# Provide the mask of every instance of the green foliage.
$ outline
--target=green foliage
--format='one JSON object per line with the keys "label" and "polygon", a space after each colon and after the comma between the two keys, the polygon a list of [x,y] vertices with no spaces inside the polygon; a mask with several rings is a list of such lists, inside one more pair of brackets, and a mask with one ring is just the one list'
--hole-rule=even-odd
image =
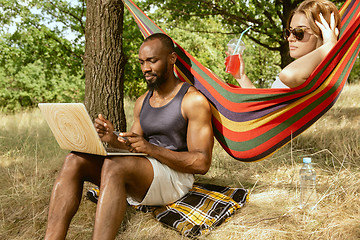
{"label": "green foliage", "polygon": [[[13,19],[13,26],[16,30],[10,34],[3,34],[2,37],[8,46],[12,50],[16,48],[22,51],[24,55],[19,63],[21,65],[31,62],[35,60],[40,59],[47,64],[47,69],[51,70],[51,66],[53,66],[55,62],[71,69],[73,74],[82,70],[82,56],[84,52],[84,30],[80,31],[81,27],[73,27],[84,25],[84,20],[81,16],[72,19],[63,17],[64,13],[70,16],[75,16],[79,12],[76,6],[64,9],[59,8],[65,4],[70,6],[68,2],[63,0],[50,1],[46,0],[34,0],[24,2],[22,1],[14,3],[10,1],[5,1],[1,2],[0,7],[5,10],[5,18]],[[63,11],[63,14],[52,12],[51,6],[56,6]],[[65,37],[70,34],[78,37],[71,41]],[[0,18],[0,21],[4,21],[4,18]]]}
{"label": "green foliage", "polygon": [[280,57],[277,52],[271,51],[266,48],[255,43],[250,40],[245,42],[247,47],[243,55],[244,60],[246,65],[246,72],[249,79],[253,82],[256,87],[261,88],[269,88],[280,72],[281,71],[280,64]]}
{"label": "green foliage", "polygon": [[[16,30],[12,32],[7,31],[6,26],[3,26],[0,38],[0,73],[0,108],[4,111],[12,111],[24,108],[36,106],[37,102],[54,102],[77,101],[83,100],[84,90],[84,81],[82,61],[82,56],[84,52],[84,42],[77,39],[71,41],[64,37],[66,33],[65,30],[72,28],[63,27],[59,30],[59,26],[53,23],[53,27],[45,24],[46,18],[50,16],[46,9],[39,10],[36,6],[40,6],[42,2],[46,6],[47,1],[14,2],[10,1],[2,1],[0,5],[3,11],[0,17],[0,21],[6,24],[10,23],[5,18],[15,20],[13,26]],[[63,1],[53,1],[53,4],[61,6]],[[59,14],[58,24],[62,18]],[[70,15],[75,12],[69,12]],[[73,25],[69,23],[68,26]]]}
{"label": "green foliage", "polygon": [[[232,1],[222,0],[215,1],[211,0],[196,1],[188,0],[146,0],[149,5],[158,7],[158,11],[166,12],[169,16],[166,21],[171,21],[176,24],[180,21],[188,21],[193,17],[198,17],[202,19],[216,17],[220,27],[217,31],[224,33],[230,33],[238,35],[248,27],[252,26],[252,32],[248,37],[254,42],[271,51],[288,51],[284,44],[285,40],[281,38],[283,27],[286,23],[288,14],[295,6],[303,0],[286,1],[266,0]],[[288,64],[287,59],[281,61],[282,66]]]}
{"label": "green foliage", "polygon": [[[163,29],[183,48],[198,60],[203,65],[211,70],[221,78],[231,82],[232,77],[224,71],[225,69],[225,56],[226,46],[229,36],[217,33],[217,29],[220,27],[216,17],[207,19],[202,19],[198,17],[193,17],[187,21],[180,21],[174,26],[173,22],[161,21],[159,22],[159,26]],[[166,14],[159,10],[159,15]],[[155,14],[155,19],[157,19]]]}
{"label": "green foliage", "polygon": [[33,63],[29,63],[14,75],[5,75],[4,71],[0,67],[0,95],[0,110],[7,112],[35,106],[40,102],[76,102],[83,101],[84,95],[84,80],[82,75],[70,75],[59,65],[53,67],[53,75],[47,77],[44,64],[38,60]]}
{"label": "green foliage", "polygon": [[142,95],[147,89],[138,59],[138,50],[144,39],[137,25],[129,11],[125,8],[124,18],[123,43],[123,52],[127,58],[127,62],[125,66],[124,87],[124,91],[125,95],[131,98],[136,98]]}

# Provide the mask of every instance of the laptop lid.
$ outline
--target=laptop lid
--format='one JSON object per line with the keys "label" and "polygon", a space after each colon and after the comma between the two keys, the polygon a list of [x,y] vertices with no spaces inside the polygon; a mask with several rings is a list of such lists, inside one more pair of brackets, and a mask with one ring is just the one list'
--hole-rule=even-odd
{"label": "laptop lid", "polygon": [[119,149],[120,152],[108,154],[103,144],[85,107],[83,103],[39,103],[38,105],[49,126],[59,145],[62,149],[93,154],[106,156],[107,155],[146,155],[141,153],[131,153],[126,150]]}

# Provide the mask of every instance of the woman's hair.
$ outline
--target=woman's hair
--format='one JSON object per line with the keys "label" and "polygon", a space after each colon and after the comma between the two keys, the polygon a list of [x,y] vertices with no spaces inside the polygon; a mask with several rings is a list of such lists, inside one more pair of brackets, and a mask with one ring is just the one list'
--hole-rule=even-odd
{"label": "woman's hair", "polygon": [[293,16],[297,13],[304,13],[310,25],[310,27],[314,33],[322,39],[322,36],[320,28],[316,25],[315,20],[321,23],[320,17],[319,16],[321,12],[326,21],[330,24],[330,21],[331,13],[334,13],[335,21],[335,25],[339,30],[340,32],[341,22],[340,15],[338,10],[336,6],[331,2],[327,0],[305,0],[295,9],[291,12],[287,25],[288,29],[289,28]]}

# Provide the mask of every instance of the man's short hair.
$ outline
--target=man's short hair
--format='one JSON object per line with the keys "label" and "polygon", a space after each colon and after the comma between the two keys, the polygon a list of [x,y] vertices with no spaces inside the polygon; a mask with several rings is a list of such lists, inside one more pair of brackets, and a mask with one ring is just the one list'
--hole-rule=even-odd
{"label": "man's short hair", "polygon": [[161,33],[155,33],[147,37],[144,41],[145,42],[152,40],[153,40],[157,39],[161,41],[164,47],[169,50],[170,53],[175,52],[175,49],[173,41],[168,35]]}

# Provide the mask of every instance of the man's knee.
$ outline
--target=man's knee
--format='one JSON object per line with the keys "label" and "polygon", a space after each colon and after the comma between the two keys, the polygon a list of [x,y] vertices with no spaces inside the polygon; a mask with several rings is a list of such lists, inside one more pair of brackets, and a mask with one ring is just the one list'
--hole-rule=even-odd
{"label": "man's knee", "polygon": [[101,187],[104,187],[109,184],[113,184],[125,187],[126,193],[141,202],[149,188],[152,182],[154,175],[153,168],[151,162],[146,158],[122,157],[115,157],[113,158],[105,159],[101,175]]}
{"label": "man's knee", "polygon": [[80,155],[81,154],[70,152],[66,157],[64,161],[63,168],[67,170],[75,170],[75,171],[83,168],[87,163],[86,159]]}
{"label": "man's knee", "polygon": [[102,175],[113,175],[126,173],[130,168],[131,170],[131,162],[130,160],[129,162],[127,157],[122,157],[120,158],[106,158],[104,161],[102,172]]}
{"label": "man's knee", "polygon": [[63,175],[84,175],[85,172],[89,172],[89,168],[90,169],[94,168],[93,163],[91,160],[90,156],[86,154],[70,152],[66,157],[64,161],[63,166],[61,170],[60,176]]}
{"label": "man's knee", "polygon": [[126,181],[126,179],[131,178],[132,175],[136,174],[136,172],[140,170],[138,165],[138,161],[136,159],[129,157],[122,157],[118,158],[108,158],[104,160],[103,168],[102,169],[101,178],[103,179],[107,178],[107,179],[111,178],[122,179]]}

